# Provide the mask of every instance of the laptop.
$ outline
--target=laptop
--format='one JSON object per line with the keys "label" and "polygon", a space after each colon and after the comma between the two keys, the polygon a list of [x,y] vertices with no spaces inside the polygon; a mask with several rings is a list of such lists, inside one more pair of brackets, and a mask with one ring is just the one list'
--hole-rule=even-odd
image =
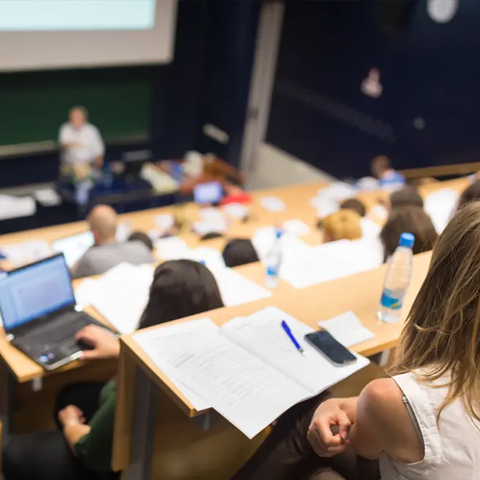
{"label": "laptop", "polygon": [[223,196],[223,189],[221,183],[217,181],[195,185],[193,193],[195,203],[199,205],[203,205],[216,204],[220,202]]}
{"label": "laptop", "polygon": [[88,231],[54,241],[51,245],[53,252],[58,253],[63,253],[68,267],[71,268],[76,264],[89,248],[93,246],[95,242],[92,232]]}
{"label": "laptop", "polygon": [[59,254],[11,271],[0,279],[0,311],[8,341],[47,370],[53,370],[80,358],[82,351],[92,347],[80,344],[75,340],[75,334],[90,323],[106,328],[105,326],[80,310],[76,305],[70,274],[63,254]]}

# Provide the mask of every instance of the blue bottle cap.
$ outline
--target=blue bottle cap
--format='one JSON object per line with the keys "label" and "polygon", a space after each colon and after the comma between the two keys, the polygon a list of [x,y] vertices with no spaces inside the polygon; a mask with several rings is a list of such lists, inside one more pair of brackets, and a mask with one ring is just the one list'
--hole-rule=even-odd
{"label": "blue bottle cap", "polygon": [[277,228],[276,231],[276,237],[277,239],[281,238],[283,234],[283,230],[279,228]]}
{"label": "blue bottle cap", "polygon": [[410,233],[402,233],[400,237],[400,240],[399,245],[402,247],[412,248],[414,243],[415,239],[414,235]]}

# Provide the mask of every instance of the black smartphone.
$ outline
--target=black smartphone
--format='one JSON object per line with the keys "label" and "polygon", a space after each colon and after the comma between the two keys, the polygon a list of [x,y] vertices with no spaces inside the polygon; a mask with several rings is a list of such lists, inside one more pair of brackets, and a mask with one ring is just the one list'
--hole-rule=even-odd
{"label": "black smartphone", "polygon": [[330,333],[325,330],[322,330],[305,335],[305,339],[331,361],[335,366],[344,366],[356,362],[356,357],[345,347],[336,340]]}

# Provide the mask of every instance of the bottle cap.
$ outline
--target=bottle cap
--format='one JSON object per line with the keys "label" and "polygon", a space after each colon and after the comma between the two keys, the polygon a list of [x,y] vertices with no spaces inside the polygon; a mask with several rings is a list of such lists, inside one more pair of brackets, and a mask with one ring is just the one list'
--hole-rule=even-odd
{"label": "bottle cap", "polygon": [[410,233],[402,233],[400,237],[400,240],[399,245],[402,247],[412,248],[414,243],[415,239],[414,235]]}
{"label": "bottle cap", "polygon": [[276,231],[276,237],[277,239],[281,238],[283,234],[283,230],[279,228],[277,228]]}

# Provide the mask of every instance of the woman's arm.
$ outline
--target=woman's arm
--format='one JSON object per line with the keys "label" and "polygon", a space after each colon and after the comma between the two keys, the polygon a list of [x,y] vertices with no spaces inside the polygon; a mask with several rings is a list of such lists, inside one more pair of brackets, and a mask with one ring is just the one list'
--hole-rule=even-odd
{"label": "woman's arm", "polygon": [[83,416],[83,412],[77,407],[73,405],[69,405],[58,413],[58,419],[63,428],[63,433],[68,444],[72,451],[74,451],[74,446],[82,437],[90,432],[91,427],[85,424],[85,420]]}

